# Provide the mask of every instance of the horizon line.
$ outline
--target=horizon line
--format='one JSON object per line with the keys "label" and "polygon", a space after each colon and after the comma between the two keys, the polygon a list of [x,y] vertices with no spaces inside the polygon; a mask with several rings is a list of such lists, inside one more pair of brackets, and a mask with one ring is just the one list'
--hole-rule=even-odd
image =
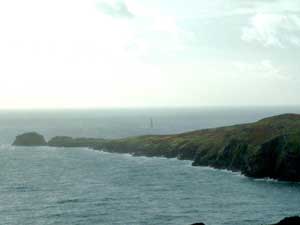
{"label": "horizon line", "polygon": [[52,107],[48,107],[26,108],[0,108],[0,111],[59,111],[80,110],[87,111],[92,110],[119,110],[150,109],[148,110],[155,109],[191,109],[212,108],[255,108],[253,107],[262,108],[270,108],[279,107],[277,108],[286,107],[300,107],[300,104],[285,104],[263,105],[254,105],[250,104],[252,105],[209,105],[187,106],[175,106],[177,105],[169,106],[119,106],[97,107],[56,107],[58,108]]}

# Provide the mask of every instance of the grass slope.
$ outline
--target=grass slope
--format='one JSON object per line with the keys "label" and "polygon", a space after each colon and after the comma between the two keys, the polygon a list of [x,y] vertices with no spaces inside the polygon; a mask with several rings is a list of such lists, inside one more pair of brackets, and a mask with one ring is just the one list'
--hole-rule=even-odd
{"label": "grass slope", "polygon": [[245,175],[255,177],[269,177],[282,180],[296,181],[300,181],[300,149],[300,115],[296,114],[285,114],[277,116],[271,117],[250,124],[246,124],[202,130],[173,135],[153,135],[136,137],[114,140],[106,140],[92,147],[99,149],[105,148],[109,152],[128,153],[136,155],[152,156],[175,157],[182,159],[192,160],[194,166],[211,166],[217,168],[223,168],[236,171],[242,171]]}

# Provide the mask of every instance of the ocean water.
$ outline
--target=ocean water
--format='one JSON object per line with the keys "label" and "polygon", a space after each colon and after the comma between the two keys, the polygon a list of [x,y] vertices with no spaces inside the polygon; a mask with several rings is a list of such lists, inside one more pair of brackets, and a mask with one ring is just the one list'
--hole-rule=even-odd
{"label": "ocean water", "polygon": [[[208,225],[260,225],[278,221],[284,217],[300,214],[300,184],[274,181],[265,179],[259,180],[247,178],[237,173],[203,167],[192,167],[190,162],[173,159],[136,157],[124,154],[114,154],[82,148],[14,147],[10,145],[15,135],[27,131],[37,131],[43,133],[48,138],[58,135],[101,137],[112,138],[154,133],[175,133],[210,127],[214,127],[255,121],[264,117],[289,112],[300,113],[300,107],[283,108],[279,107],[267,108],[213,108],[191,109],[158,109],[71,111],[0,111],[0,225],[94,225],[98,224],[109,225],[186,225],[196,222],[204,222]],[[149,126],[150,117],[154,122],[154,129]]]}

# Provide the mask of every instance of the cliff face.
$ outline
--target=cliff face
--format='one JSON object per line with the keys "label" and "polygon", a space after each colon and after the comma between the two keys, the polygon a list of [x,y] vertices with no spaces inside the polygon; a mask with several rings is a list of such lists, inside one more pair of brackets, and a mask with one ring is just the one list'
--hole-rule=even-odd
{"label": "cliff face", "polygon": [[203,130],[175,135],[165,135],[136,137],[116,140],[105,141],[95,146],[96,149],[105,149],[110,152],[129,153],[135,155],[173,157],[180,159],[192,160],[194,166],[209,166],[236,171],[240,171],[245,175],[258,178],[267,177],[283,180],[292,181],[300,181],[300,115],[291,114],[287,114],[261,120],[255,123]]}
{"label": "cliff face", "polygon": [[259,177],[267,177],[274,178],[282,180],[295,181],[300,181],[300,133],[291,133],[293,134],[282,135],[272,139],[264,143],[255,151],[248,157],[248,161],[246,163],[246,167],[243,171],[246,175],[250,176]]}
{"label": "cliff face", "polygon": [[17,136],[13,144],[13,145],[18,146],[46,146],[47,144],[43,136],[35,132],[29,132],[31,133],[27,133]]}

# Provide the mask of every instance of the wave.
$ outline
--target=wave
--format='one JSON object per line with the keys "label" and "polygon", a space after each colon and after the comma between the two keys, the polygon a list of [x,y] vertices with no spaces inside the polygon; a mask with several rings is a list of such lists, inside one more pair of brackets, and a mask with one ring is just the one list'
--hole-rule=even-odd
{"label": "wave", "polygon": [[16,148],[16,147],[10,144],[1,144],[0,147],[0,151],[3,150],[15,150]]}
{"label": "wave", "polygon": [[291,184],[296,185],[300,185],[300,182],[299,182],[283,181],[272,178],[253,178],[254,181],[261,182],[276,183]]}
{"label": "wave", "polygon": [[76,198],[72,199],[70,199],[60,200],[55,203],[59,204],[62,204],[75,203],[81,202],[81,200]]}

